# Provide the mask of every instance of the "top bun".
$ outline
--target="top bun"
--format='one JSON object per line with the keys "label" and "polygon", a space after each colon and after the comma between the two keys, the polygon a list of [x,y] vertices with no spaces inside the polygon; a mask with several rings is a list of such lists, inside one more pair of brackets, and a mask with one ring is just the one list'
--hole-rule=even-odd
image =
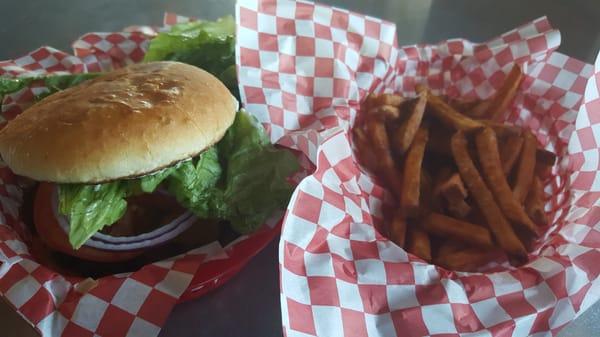
{"label": "top bun", "polygon": [[25,111],[10,122],[0,133],[0,153],[4,161],[15,173],[41,181],[64,183],[95,183],[124,178],[141,176],[194,156],[219,141],[233,122],[238,106],[237,101],[219,80],[207,72],[196,67],[176,62],[153,62],[129,66],[106,74],[45,98]]}

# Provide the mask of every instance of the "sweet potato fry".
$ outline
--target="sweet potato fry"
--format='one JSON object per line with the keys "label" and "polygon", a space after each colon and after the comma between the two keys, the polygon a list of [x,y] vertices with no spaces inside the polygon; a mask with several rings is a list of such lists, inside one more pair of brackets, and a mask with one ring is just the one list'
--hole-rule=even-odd
{"label": "sweet potato fry", "polygon": [[440,256],[448,255],[455,252],[459,251],[469,246],[463,242],[458,241],[446,238],[439,246],[436,253],[435,252],[435,257],[436,261]]}
{"label": "sweet potato fry", "polygon": [[408,150],[421,124],[427,102],[427,92],[423,90],[419,95],[410,115],[407,119],[397,130],[394,135],[394,139],[395,149],[398,153],[403,154]]}
{"label": "sweet potato fry", "polygon": [[481,100],[477,99],[466,100],[458,98],[451,98],[447,100],[448,104],[452,107],[457,111],[468,116],[469,116],[469,112],[473,110],[475,107],[481,103]]}
{"label": "sweet potato fry", "polygon": [[463,219],[468,216],[472,209],[470,205],[463,199],[451,198],[447,198],[447,208],[450,213],[454,216],[458,218]]}
{"label": "sweet potato fry", "polygon": [[519,136],[523,133],[520,127],[514,125],[510,125],[499,122],[488,120],[480,120],[484,125],[493,129],[496,134],[498,138],[505,138],[513,136]]}
{"label": "sweet potato fry", "polygon": [[459,174],[450,172],[450,175],[445,179],[440,180],[434,190],[436,194],[441,194],[447,197],[450,197],[454,199],[465,199],[468,194],[466,189]]}
{"label": "sweet potato fry", "polygon": [[452,155],[449,140],[452,135],[452,130],[444,127],[438,124],[434,124],[430,126],[430,135],[429,140],[427,146],[427,151],[437,155],[450,156]]}
{"label": "sweet potato fry", "polygon": [[446,202],[446,207],[451,214],[461,219],[465,218],[471,210],[471,207],[466,203],[465,199],[467,196],[467,191],[458,173],[450,173],[448,178],[439,180],[434,190],[435,194],[443,198]]}
{"label": "sweet potato fry", "polygon": [[408,152],[404,161],[404,166],[402,180],[402,190],[400,196],[400,207],[404,213],[410,216],[415,216],[418,212],[420,196],[421,170],[425,149],[428,139],[428,130],[424,128],[420,128],[414,138],[413,143]]}
{"label": "sweet potato fry", "polygon": [[408,252],[421,258],[426,261],[431,262],[431,246],[429,237],[427,233],[421,229],[414,226],[409,228],[408,232],[407,249]]}
{"label": "sweet potato fry", "polygon": [[512,102],[523,80],[523,73],[518,65],[515,64],[504,80],[503,84],[490,99],[487,107],[478,108],[474,116],[478,118],[487,118],[495,120],[498,120],[506,110]]}
{"label": "sweet potato fry", "polygon": [[395,107],[399,107],[405,100],[402,96],[390,94],[370,94],[365,101],[365,103],[369,108],[375,106],[390,105]]}
{"label": "sweet potato fry", "polygon": [[490,247],[493,246],[492,238],[489,230],[483,227],[459,220],[437,213],[431,213],[422,221],[421,225],[426,231],[432,235],[441,236],[464,242],[469,244],[486,247]]}
{"label": "sweet potato fry", "polygon": [[394,214],[393,218],[389,225],[389,232],[391,240],[399,246],[404,247],[405,246],[407,226],[406,218],[399,209]]}
{"label": "sweet potato fry", "polygon": [[548,150],[542,149],[537,149],[536,152],[536,161],[540,163],[541,164],[548,166],[552,166],[555,164],[557,157],[554,153]]}
{"label": "sweet potato fry", "polygon": [[473,107],[469,110],[466,111],[466,115],[467,115],[472,118],[479,119],[484,118],[485,114],[489,109],[492,102],[492,97],[489,98],[484,100],[479,101],[478,104]]}
{"label": "sweet potato fry", "polygon": [[544,196],[543,185],[538,176],[534,176],[532,185],[525,202],[525,208],[530,218],[538,225],[546,226],[548,222],[544,208]]}
{"label": "sweet potato fry", "polygon": [[385,120],[392,120],[396,119],[400,117],[400,108],[390,105],[382,105],[380,106],[375,106],[370,108],[367,113],[375,118]]}
{"label": "sweet potato fry", "polygon": [[399,196],[401,192],[401,182],[391,155],[389,144],[389,140],[386,131],[385,125],[381,121],[373,119],[367,120],[367,132],[368,132],[373,146],[373,150],[379,162],[377,166],[378,170],[385,180],[387,184],[389,184],[393,193]]}
{"label": "sweet potato fry", "polygon": [[378,167],[377,166],[378,160],[373,151],[371,143],[362,129],[358,127],[353,129],[354,143],[358,151],[358,157],[361,164],[370,171],[377,172]]}
{"label": "sweet potato fry", "polygon": [[423,167],[421,172],[420,193],[420,201],[419,199],[420,214],[424,214],[429,211],[438,211],[442,208],[439,203],[439,199],[434,196],[433,191],[433,182],[431,176]]}
{"label": "sweet potato fry", "polygon": [[515,198],[521,203],[523,203],[531,186],[534,174],[536,163],[536,153],[537,141],[531,132],[526,132],[524,136],[524,144],[520,156],[513,191]]}
{"label": "sweet potato fry", "polygon": [[535,224],[530,219],[522,206],[515,197],[509,185],[503,172],[499,154],[496,136],[493,130],[488,127],[477,133],[475,139],[480,164],[483,171],[483,175],[488,187],[490,188],[498,204],[506,217],[530,232],[537,235]]}
{"label": "sweet potato fry", "polygon": [[509,254],[523,258],[527,255],[525,248],[516,235],[508,221],[505,217],[496,203],[492,194],[485,184],[476,167],[469,153],[467,140],[463,132],[459,131],[452,137],[451,142],[452,151],[460,174],[469,191],[486,220],[491,231],[502,248]]}
{"label": "sweet potato fry", "polygon": [[523,74],[519,66],[515,64],[505,79],[502,85],[494,95],[490,105],[490,109],[486,112],[486,116],[494,120],[499,120],[502,115],[507,109],[513,100],[520,85],[523,79]]}
{"label": "sweet potato fry", "polygon": [[518,159],[523,145],[524,139],[520,136],[510,136],[501,147],[500,153],[500,157],[502,166],[502,170],[506,177],[509,175]]}
{"label": "sweet potato fry", "polygon": [[439,265],[447,269],[452,270],[470,272],[476,271],[479,268],[492,261],[498,254],[497,250],[492,250],[473,247],[468,247],[446,254],[439,254],[435,260],[435,264]]}
{"label": "sweet potato fry", "polygon": [[537,149],[536,154],[536,166],[535,171],[536,175],[541,176],[539,177],[544,177],[548,176],[551,172],[552,168],[555,164],[557,158],[555,154],[547,150],[543,149]]}
{"label": "sweet potato fry", "polygon": [[440,98],[429,93],[427,88],[422,87],[418,87],[417,90],[419,93],[424,92],[428,92],[428,104],[431,108],[431,112],[441,121],[457,130],[469,131],[478,129],[483,127],[483,123],[472,119],[460,113],[453,108],[441,99]]}

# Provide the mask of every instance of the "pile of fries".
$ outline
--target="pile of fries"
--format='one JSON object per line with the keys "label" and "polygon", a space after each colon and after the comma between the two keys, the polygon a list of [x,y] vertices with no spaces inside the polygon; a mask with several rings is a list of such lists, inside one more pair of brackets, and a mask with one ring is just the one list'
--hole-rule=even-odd
{"label": "pile of fries", "polygon": [[512,265],[519,265],[527,261],[528,250],[547,220],[544,208],[543,180],[549,175],[556,158],[554,154],[539,148],[536,138],[530,131],[498,122],[513,100],[523,77],[519,67],[515,65],[499,90],[488,100],[466,101],[435,96],[425,87],[417,87],[418,96],[412,99],[386,94],[368,96],[361,107],[362,114],[353,130],[354,141],[361,164],[377,175],[393,194],[396,202],[386,221],[388,236],[397,244],[416,256],[451,270],[473,271],[505,254]]}

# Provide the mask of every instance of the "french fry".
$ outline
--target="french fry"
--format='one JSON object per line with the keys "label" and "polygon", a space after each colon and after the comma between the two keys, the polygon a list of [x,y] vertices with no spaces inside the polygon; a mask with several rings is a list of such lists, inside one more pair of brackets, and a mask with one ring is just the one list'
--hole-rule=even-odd
{"label": "french fry", "polygon": [[469,112],[471,111],[478,105],[482,102],[478,99],[466,100],[458,98],[451,98],[447,100],[448,104],[457,111],[470,117]]}
{"label": "french fry", "polygon": [[442,179],[435,188],[434,193],[439,194],[455,199],[465,199],[468,194],[466,189],[459,174],[450,172],[450,175],[446,179]]}
{"label": "french fry", "polygon": [[[434,194],[438,194],[441,193],[443,184],[447,183],[446,182],[455,172],[451,167],[447,166],[443,166],[438,168],[435,178],[434,190]],[[430,142],[431,140],[433,138],[430,138]]]}
{"label": "french fry", "polygon": [[470,156],[468,148],[467,140],[464,133],[459,131],[452,137],[451,142],[452,151],[460,174],[469,191],[486,220],[489,227],[502,249],[509,253],[522,259],[527,255],[525,248],[516,235],[508,221],[505,217],[496,203],[492,194],[486,186],[482,178],[477,170],[473,161]]}
{"label": "french fry", "polygon": [[418,93],[428,92],[428,104],[431,108],[431,112],[441,121],[447,125],[452,127],[456,130],[470,131],[482,128],[483,124],[480,122],[472,119],[458,112],[438,97],[430,94],[426,88],[418,86],[417,89]]}
{"label": "french fry", "polygon": [[471,212],[471,207],[466,203],[465,199],[467,196],[467,191],[458,173],[450,174],[448,178],[439,180],[435,188],[434,193],[444,198],[446,202],[446,207],[451,214],[462,219],[466,217]]}
{"label": "french fry", "polygon": [[535,171],[536,175],[543,177],[550,175],[552,168],[555,164],[557,158],[555,154],[547,150],[543,149],[537,149],[536,154],[536,166]]}
{"label": "french fry", "polygon": [[467,246],[464,242],[456,241],[451,239],[445,238],[437,250],[435,257],[437,261],[438,257],[451,254],[465,248]]}
{"label": "french fry", "polygon": [[525,202],[525,208],[530,218],[538,225],[547,225],[548,223],[544,208],[544,196],[543,185],[538,176],[534,176],[532,185]]}
{"label": "french fry", "polygon": [[524,141],[524,139],[520,136],[512,136],[507,138],[505,142],[502,146],[500,152],[500,157],[502,166],[502,170],[507,177],[512,170],[519,157]]}
{"label": "french fry", "polygon": [[537,235],[537,229],[535,225],[528,216],[523,207],[515,197],[507,181],[503,171],[498,148],[496,136],[493,130],[488,127],[477,133],[475,139],[480,164],[483,171],[483,175],[488,187],[490,188],[500,208],[508,219],[521,226],[533,234]]}
{"label": "french fry", "polygon": [[498,138],[505,138],[513,136],[521,136],[523,132],[521,128],[517,126],[504,124],[504,123],[488,120],[481,120],[480,122],[486,126],[492,128],[496,134]]}
{"label": "french fry", "polygon": [[395,148],[398,153],[403,154],[408,150],[421,124],[427,102],[427,92],[423,90],[419,95],[410,115],[406,121],[398,128],[394,135]]}
{"label": "french fry", "polygon": [[433,182],[431,177],[429,173],[422,167],[421,175],[420,190],[420,198],[419,202],[420,212],[422,215],[428,211],[438,211],[442,208],[439,203],[439,199],[434,196],[433,191]]}
{"label": "french fry", "polygon": [[537,141],[531,132],[526,132],[524,136],[524,144],[520,156],[513,191],[515,197],[521,204],[523,204],[531,186],[534,174],[536,163],[536,153]]}
{"label": "french fry", "polygon": [[414,216],[418,214],[419,207],[421,175],[421,168],[425,150],[428,139],[428,130],[424,128],[420,128],[414,138],[412,145],[406,155],[404,162],[404,166],[402,180],[402,188],[400,196],[400,207],[404,213],[410,216]]}
{"label": "french fry", "polygon": [[476,105],[469,110],[466,111],[466,115],[467,115],[472,118],[479,119],[481,119],[489,109],[492,102],[492,98],[490,96],[490,98],[483,100],[479,101]]}
{"label": "french fry", "polygon": [[382,106],[377,106],[370,108],[367,113],[375,118],[386,120],[392,120],[396,119],[400,117],[400,109],[397,107],[390,105],[380,105]]}
{"label": "french fry", "polygon": [[407,250],[408,252],[421,258],[426,261],[430,262],[432,258],[431,253],[431,246],[429,237],[427,233],[418,227],[413,226],[408,229]]}
{"label": "french fry", "polygon": [[483,101],[470,111],[469,116],[476,118],[486,118],[494,120],[500,119],[501,115],[508,107],[513,100],[518,89],[523,79],[523,75],[519,66],[518,65],[514,65],[501,86],[492,97]]}
{"label": "french fry", "polygon": [[392,190],[392,192],[399,196],[402,190],[402,185],[393,160],[390,153],[389,140],[387,135],[385,126],[382,121],[371,119],[367,121],[367,132],[369,133],[374,152],[379,161],[378,170],[383,176],[387,184],[389,184]]}
{"label": "french fry", "polygon": [[354,143],[358,151],[359,160],[364,167],[373,172],[377,172],[378,168],[378,162],[377,158],[372,150],[372,146],[370,141],[367,137],[364,131],[361,128],[357,127],[353,129]]}
{"label": "french fry", "polygon": [[502,85],[493,97],[490,105],[490,109],[485,113],[488,117],[494,120],[498,120],[507,109],[510,104],[513,100],[520,85],[523,79],[523,74],[519,66],[515,64],[505,79]]}
{"label": "french fry", "polygon": [[494,250],[485,249],[474,247],[468,247],[446,254],[439,254],[435,260],[436,264],[450,270],[469,272],[477,271],[477,269],[492,261],[498,254],[498,252]]}
{"label": "french fry", "polygon": [[449,140],[452,135],[452,130],[444,127],[440,127],[440,125],[433,124],[430,128],[430,135],[427,146],[426,150],[437,155],[450,156],[452,155]]}
{"label": "french fry", "polygon": [[389,227],[389,232],[391,240],[399,246],[404,247],[405,246],[407,226],[406,218],[399,209],[395,212]]}
{"label": "french fry", "polygon": [[451,198],[447,198],[447,208],[450,213],[454,216],[458,218],[463,219],[468,216],[472,209],[470,205],[463,199]]}
{"label": "french fry", "polygon": [[536,152],[536,161],[546,166],[554,166],[555,163],[557,158],[556,154],[548,150],[542,149],[537,149]]}
{"label": "french fry", "polygon": [[489,247],[493,246],[492,237],[488,229],[483,227],[459,220],[437,213],[431,213],[422,221],[421,225],[426,231],[432,235],[442,236],[474,245],[485,247]]}
{"label": "french fry", "polygon": [[395,107],[399,107],[405,100],[402,96],[390,94],[370,94],[365,101],[365,105],[369,108],[375,106],[390,105]]}

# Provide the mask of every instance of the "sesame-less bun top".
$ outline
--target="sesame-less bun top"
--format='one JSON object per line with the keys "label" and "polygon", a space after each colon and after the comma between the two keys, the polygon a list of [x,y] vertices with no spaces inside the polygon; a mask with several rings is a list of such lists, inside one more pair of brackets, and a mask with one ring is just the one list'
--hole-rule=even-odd
{"label": "sesame-less bun top", "polygon": [[227,88],[214,76],[196,67],[176,62],[154,62],[133,65],[106,74],[45,98],[25,111],[10,122],[0,133],[0,153],[4,161],[15,173],[41,181],[64,183],[94,183],[147,174],[193,156],[219,141],[233,122],[238,104]]}

